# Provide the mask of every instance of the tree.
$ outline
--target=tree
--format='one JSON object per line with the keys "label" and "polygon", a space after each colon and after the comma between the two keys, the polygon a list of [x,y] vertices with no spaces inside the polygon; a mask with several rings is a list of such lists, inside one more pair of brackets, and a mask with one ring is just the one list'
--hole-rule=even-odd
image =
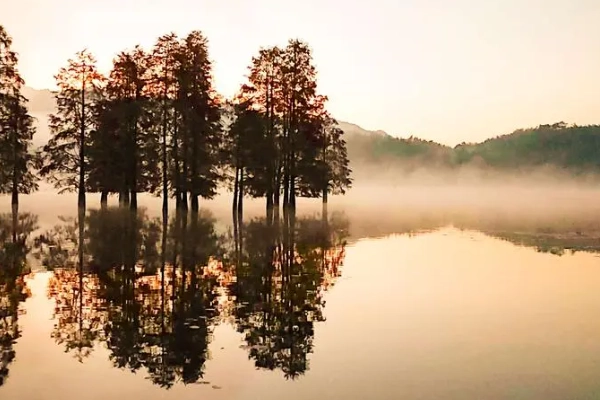
{"label": "tree", "polygon": [[199,31],[192,31],[181,43],[176,54],[177,60],[175,74],[178,89],[175,105],[176,111],[180,118],[179,141],[173,148],[174,155],[173,159],[181,163],[175,163],[175,177],[180,204],[185,210],[187,206],[187,197],[189,193],[192,210],[197,212],[199,207],[198,197],[211,198],[216,195],[216,189],[220,179],[217,167],[219,163],[219,150],[222,139],[222,129],[220,121],[220,104],[219,97],[213,88],[212,79],[212,65],[208,57],[208,42],[205,36]]}
{"label": "tree", "polygon": [[21,94],[24,82],[17,69],[18,57],[16,53],[11,50],[12,40],[0,24],[0,193],[12,193],[12,206],[14,211],[18,211],[18,194],[23,193],[28,194],[37,189],[37,178],[34,172],[37,158],[31,151],[32,140],[34,132],[33,120],[26,107],[27,99]]}
{"label": "tree", "polygon": [[[284,209],[295,209],[296,196],[323,197],[326,205],[328,193],[343,193],[351,184],[346,147],[342,132],[326,110],[327,97],[319,94],[317,90],[317,73],[308,44],[299,40],[290,40],[284,50],[277,47],[260,50],[258,55],[252,59],[247,83],[242,86],[234,101],[235,106],[227,144],[230,149],[227,159],[231,169],[235,171],[234,186],[234,207],[241,209],[240,201],[244,189],[254,197],[267,196],[267,218],[271,221],[280,203],[280,194],[283,193]],[[248,143],[240,144],[242,134],[253,139]],[[244,152],[238,152],[237,148],[243,148]]]}
{"label": "tree", "polygon": [[57,105],[57,112],[49,116],[50,122],[51,137],[44,149],[44,161],[40,172],[43,176],[47,176],[61,192],[78,190],[78,207],[85,209],[85,186],[88,170],[87,166],[88,158],[86,150],[88,146],[91,133],[98,125],[98,103],[100,99],[100,91],[105,79],[96,69],[96,60],[86,49],[76,54],[75,58],[69,60],[67,66],[62,68],[55,77],[59,89],[55,94]]}
{"label": "tree", "polygon": [[225,137],[225,144],[224,161],[233,177],[233,196],[232,212],[235,220],[243,217],[243,199],[246,193],[256,196],[263,196],[265,192],[265,177],[268,172],[268,161],[265,155],[269,146],[264,115],[252,107],[252,103],[243,97],[242,92],[229,105],[229,125]]}
{"label": "tree", "polygon": [[311,197],[322,197],[323,205],[323,218],[327,219],[328,194],[344,194],[347,189],[351,187],[352,182],[346,145],[344,137],[344,132],[326,110],[324,106],[326,98],[322,96],[314,104],[313,116],[303,126],[301,138],[303,144],[299,150],[300,155],[298,164],[299,178],[298,188],[302,196]]}
{"label": "tree", "polygon": [[138,46],[133,51],[120,53],[116,58],[108,80],[104,98],[101,103],[98,129],[93,131],[90,149],[90,183],[103,193],[103,200],[109,192],[119,193],[121,202],[127,204],[131,198],[131,208],[137,208],[137,192],[153,192],[160,184],[160,177],[158,173],[159,145],[158,131],[155,127],[157,119],[151,105],[146,88],[149,71],[149,56]]}
{"label": "tree", "polygon": [[159,38],[153,48],[150,63],[150,80],[147,89],[154,106],[157,110],[160,117],[160,159],[162,178],[163,214],[166,217],[168,213],[168,207],[169,189],[172,187],[170,177],[170,171],[171,157],[169,149],[176,135],[175,131],[176,125],[176,116],[173,109],[173,105],[176,94],[175,79],[174,72],[177,66],[176,64],[175,53],[179,45],[178,37],[174,33],[170,33]]}
{"label": "tree", "polygon": [[258,56],[254,57],[249,68],[248,82],[241,87],[238,103],[245,103],[247,109],[251,109],[259,113],[263,119],[263,138],[249,155],[253,162],[248,167],[248,172],[253,178],[248,180],[247,191],[255,197],[266,196],[266,202],[267,214],[272,218],[274,209],[278,209],[280,201],[282,163],[281,142],[281,125],[282,79],[281,75],[282,59],[282,50],[277,47],[260,49]]}
{"label": "tree", "polygon": [[284,204],[294,209],[296,201],[297,190],[296,185],[299,172],[298,165],[300,151],[302,144],[302,128],[310,122],[313,103],[316,103],[317,91],[316,70],[312,62],[311,50],[307,44],[299,40],[290,40],[283,54],[282,69],[283,105],[282,109],[283,131],[284,166],[283,168]]}
{"label": "tree", "polygon": [[323,127],[325,135],[325,139],[321,154],[320,162],[322,163],[325,171],[323,176],[325,177],[322,188],[323,203],[327,204],[328,193],[335,194],[345,194],[346,190],[352,186],[351,171],[344,137],[344,131],[340,129],[335,120],[329,119]]}

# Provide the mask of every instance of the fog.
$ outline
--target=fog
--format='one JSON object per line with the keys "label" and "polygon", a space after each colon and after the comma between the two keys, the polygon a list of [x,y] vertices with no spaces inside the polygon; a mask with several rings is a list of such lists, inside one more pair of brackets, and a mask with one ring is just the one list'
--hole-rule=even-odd
{"label": "fog", "polygon": [[[330,212],[342,212],[350,221],[350,233],[355,238],[380,236],[442,227],[450,225],[466,229],[518,231],[523,230],[552,231],[572,233],[583,232],[600,232],[600,176],[595,174],[581,174],[576,176],[550,166],[524,170],[499,171],[475,165],[457,168],[424,167],[422,162],[400,160],[395,162],[360,163],[350,160],[355,183],[345,196],[331,196],[329,204]],[[38,214],[41,227],[56,224],[59,215],[76,216],[76,196],[72,194],[58,195],[50,185],[42,181],[39,192],[21,198],[20,210]],[[41,146],[47,142],[49,135],[47,114],[52,111],[53,101],[48,91],[35,92],[31,94],[32,115],[37,119],[37,132],[34,138],[34,146]],[[231,194],[223,190],[215,200],[201,200],[201,206],[210,210],[223,228],[231,222]],[[265,199],[245,199],[245,218],[249,219],[265,215]],[[298,213],[305,215],[316,215],[321,213],[320,199],[298,199]],[[146,207],[151,215],[159,216],[163,200],[143,193],[139,198],[139,207]],[[88,194],[88,208],[99,208],[100,195]],[[0,196],[0,211],[10,211],[10,198]],[[110,201],[115,206],[118,200],[111,196]]]}
{"label": "fog", "polygon": [[[344,196],[331,196],[328,207],[330,214],[341,213],[349,219],[351,236],[355,238],[372,237],[452,226],[463,229],[502,231],[521,231],[560,232],[575,234],[600,232],[600,185],[594,183],[594,177],[568,177],[557,172],[552,175],[545,169],[517,174],[488,173],[471,169],[460,171],[433,172],[422,170],[404,174],[381,170],[367,178],[359,173],[353,186]],[[76,195],[72,193],[60,195],[47,183],[42,183],[39,191],[31,195],[21,196],[20,211],[38,214],[41,227],[56,224],[59,216],[76,216]],[[223,190],[214,200],[201,200],[201,207],[211,211],[222,228],[231,224],[231,194]],[[246,220],[265,215],[265,199],[246,199],[244,205]],[[319,216],[321,212],[321,199],[302,199],[297,202],[298,214]],[[162,199],[143,193],[137,202],[153,216],[160,216]],[[87,197],[88,208],[99,208],[100,194],[89,193]],[[0,211],[10,212],[10,198],[3,195],[0,199]],[[109,205],[117,205],[116,195],[109,198]]]}

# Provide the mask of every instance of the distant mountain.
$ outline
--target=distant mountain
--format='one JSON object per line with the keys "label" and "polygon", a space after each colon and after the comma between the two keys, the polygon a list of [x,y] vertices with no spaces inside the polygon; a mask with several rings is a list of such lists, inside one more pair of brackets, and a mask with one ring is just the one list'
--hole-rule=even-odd
{"label": "distant mountain", "polygon": [[55,107],[55,101],[51,91],[49,90],[39,90],[27,87],[23,88],[23,95],[29,100],[28,105],[29,109],[31,113],[50,113]]}
{"label": "distant mountain", "polygon": [[372,131],[366,130],[357,125],[343,121],[339,121],[338,123],[340,127],[345,133],[347,137],[356,136],[381,136],[379,137],[390,136],[385,132],[380,130]]}

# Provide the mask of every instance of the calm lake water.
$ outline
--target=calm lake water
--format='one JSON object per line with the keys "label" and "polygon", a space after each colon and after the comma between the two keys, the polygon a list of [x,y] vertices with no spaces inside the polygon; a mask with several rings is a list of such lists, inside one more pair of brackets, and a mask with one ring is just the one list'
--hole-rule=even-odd
{"label": "calm lake water", "polygon": [[9,213],[0,220],[0,264],[0,399],[16,399],[283,399],[599,399],[600,391],[600,243],[596,222],[576,227],[564,221],[521,225],[465,218],[458,221],[448,214],[399,216],[378,222],[346,212],[330,212],[328,222],[316,214],[270,225],[261,217],[246,217],[241,230],[233,230],[229,219],[204,211],[198,215],[172,216],[166,225],[146,211],[135,216],[116,208],[104,212],[92,211],[82,221],[72,212],[69,218],[21,213],[16,228]]}

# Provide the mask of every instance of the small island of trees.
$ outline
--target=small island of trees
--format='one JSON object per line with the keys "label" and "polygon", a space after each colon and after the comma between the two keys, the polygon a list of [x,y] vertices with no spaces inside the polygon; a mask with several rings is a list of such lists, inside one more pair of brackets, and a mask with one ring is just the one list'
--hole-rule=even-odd
{"label": "small island of trees", "polygon": [[262,48],[251,61],[247,80],[232,99],[226,99],[214,89],[207,38],[198,30],[182,38],[172,33],[160,37],[150,51],[138,46],[116,55],[108,77],[99,72],[93,54],[86,50],[80,51],[56,74],[56,110],[49,118],[51,138],[42,149],[33,149],[34,121],[27,108],[27,99],[21,94],[25,83],[18,71],[18,55],[11,49],[12,39],[0,25],[0,193],[12,194],[13,211],[18,209],[19,195],[34,192],[40,179],[50,181],[59,192],[78,192],[78,209],[86,209],[86,193],[99,193],[102,207],[106,207],[109,195],[118,195],[120,206],[136,209],[138,193],[149,193],[163,197],[163,214],[168,214],[168,199],[174,199],[177,210],[198,210],[200,199],[215,198],[218,188],[225,187],[233,192],[233,215],[242,215],[244,198],[266,198],[267,216],[277,215],[279,207],[295,210],[297,197],[322,198],[325,211],[329,194],[343,194],[352,184],[344,134],[326,108],[327,97],[318,92],[316,71],[309,46],[300,40],[290,40],[285,47]]}

